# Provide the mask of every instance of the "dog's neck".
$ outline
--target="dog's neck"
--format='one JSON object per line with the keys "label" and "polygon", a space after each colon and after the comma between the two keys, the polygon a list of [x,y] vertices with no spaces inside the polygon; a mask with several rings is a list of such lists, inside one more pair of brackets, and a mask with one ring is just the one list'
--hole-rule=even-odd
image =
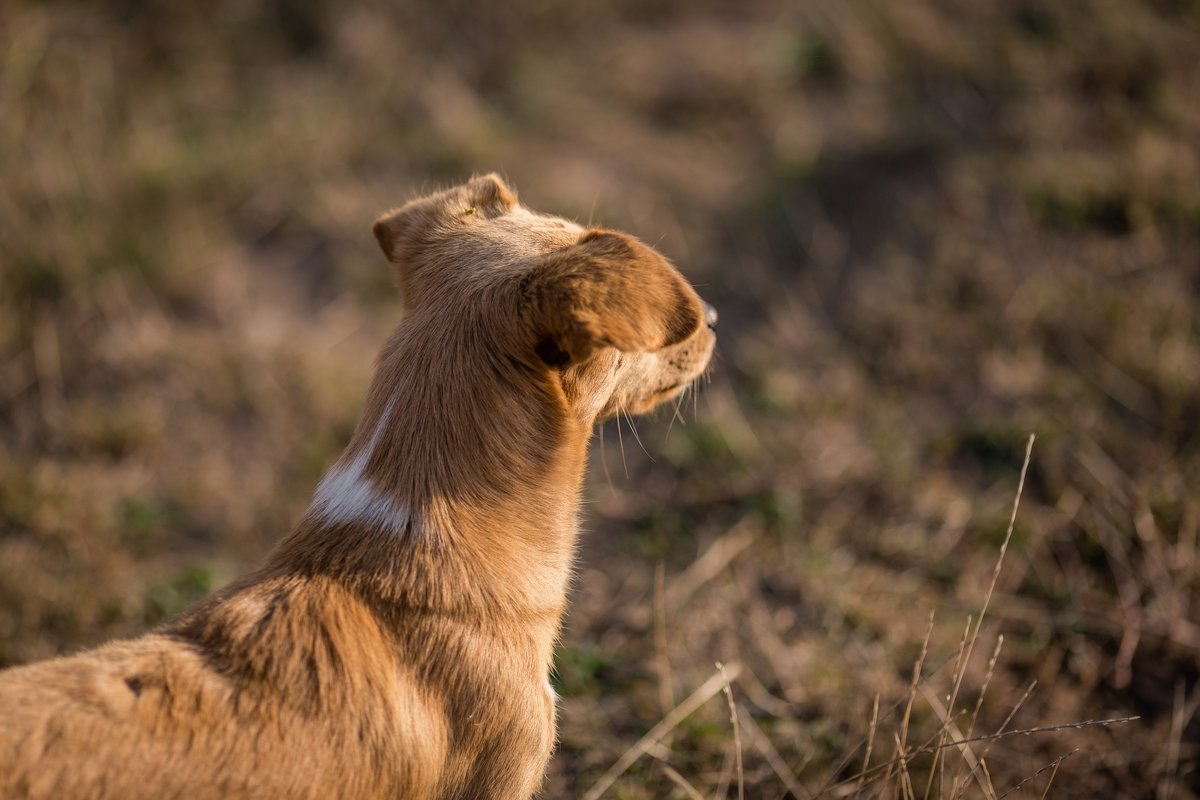
{"label": "dog's neck", "polygon": [[382,354],[362,418],[349,446],[320,484],[308,513],[270,558],[269,568],[320,573],[345,581],[372,600],[400,612],[411,608],[484,619],[507,614],[543,618],[556,628],[564,607],[590,423],[575,418],[558,382],[543,369],[509,360],[467,337],[448,337],[436,353],[410,344],[402,326]]}

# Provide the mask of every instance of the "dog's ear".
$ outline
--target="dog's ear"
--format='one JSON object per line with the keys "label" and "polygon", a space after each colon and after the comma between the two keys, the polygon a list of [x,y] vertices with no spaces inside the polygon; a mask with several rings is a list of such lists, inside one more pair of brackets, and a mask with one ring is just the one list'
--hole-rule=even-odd
{"label": "dog's ear", "polygon": [[697,330],[704,316],[699,298],[683,278],[656,251],[628,235],[608,230],[588,230],[574,245],[543,257],[530,274],[527,283],[534,309],[538,356],[555,367],[587,360],[598,348],[611,347],[624,352],[649,352],[681,341]]}
{"label": "dog's ear", "polygon": [[466,184],[414,201],[381,215],[373,224],[372,231],[382,251],[395,268],[398,281],[407,298],[412,299],[416,272],[420,272],[424,250],[438,238],[452,232],[457,225],[470,224],[473,220],[494,218],[510,211],[519,203],[516,194],[497,174],[492,173],[473,178]]}
{"label": "dog's ear", "polygon": [[417,200],[387,212],[377,218],[372,227],[372,231],[381,249],[388,260],[394,264],[403,260],[408,243],[412,242],[419,231],[428,229],[436,225],[438,218],[437,208],[424,200]]}

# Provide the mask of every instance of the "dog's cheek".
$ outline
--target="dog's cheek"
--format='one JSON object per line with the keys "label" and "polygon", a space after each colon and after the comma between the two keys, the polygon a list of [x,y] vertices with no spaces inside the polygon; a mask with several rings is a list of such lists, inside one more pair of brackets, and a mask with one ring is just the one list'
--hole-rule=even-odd
{"label": "dog's cheek", "polygon": [[644,399],[650,396],[661,386],[666,364],[661,359],[659,353],[640,353],[636,354],[622,354],[613,392],[613,404],[618,410],[630,413],[640,413],[645,410]]}
{"label": "dog's cheek", "polygon": [[591,419],[599,417],[606,408],[611,405],[615,395],[619,390],[620,376],[625,358],[614,350],[608,350],[597,355],[585,364],[568,369],[563,375],[563,387],[569,401],[580,419]]}

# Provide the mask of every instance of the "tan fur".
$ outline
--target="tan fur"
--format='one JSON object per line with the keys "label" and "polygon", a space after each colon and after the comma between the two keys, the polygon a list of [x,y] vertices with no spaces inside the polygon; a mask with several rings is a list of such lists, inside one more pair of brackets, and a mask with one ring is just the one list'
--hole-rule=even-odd
{"label": "tan fur", "polygon": [[555,739],[555,711],[547,677],[564,607],[587,442],[595,422],[620,412],[642,412],[676,395],[706,368],[715,341],[701,301],[680,275],[649,247],[621,232],[590,230],[524,209],[500,178],[489,175],[400,208],[377,221],[374,234],[396,270],[408,311],[381,354],[359,427],[307,513],[258,571],[227,587],[154,633],[77,655],[0,672],[0,798],[528,798],[538,788]]}

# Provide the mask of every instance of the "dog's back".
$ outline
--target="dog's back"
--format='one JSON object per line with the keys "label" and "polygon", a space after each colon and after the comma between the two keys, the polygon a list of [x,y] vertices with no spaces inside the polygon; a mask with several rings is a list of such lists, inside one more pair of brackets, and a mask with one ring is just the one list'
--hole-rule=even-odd
{"label": "dog's back", "polygon": [[438,714],[426,713],[413,676],[406,675],[373,615],[337,585],[270,579],[229,593],[157,633],[131,641],[111,643],[94,651],[8,671],[0,682],[0,797],[170,798],[291,797],[295,798],[432,796],[439,776]]}

